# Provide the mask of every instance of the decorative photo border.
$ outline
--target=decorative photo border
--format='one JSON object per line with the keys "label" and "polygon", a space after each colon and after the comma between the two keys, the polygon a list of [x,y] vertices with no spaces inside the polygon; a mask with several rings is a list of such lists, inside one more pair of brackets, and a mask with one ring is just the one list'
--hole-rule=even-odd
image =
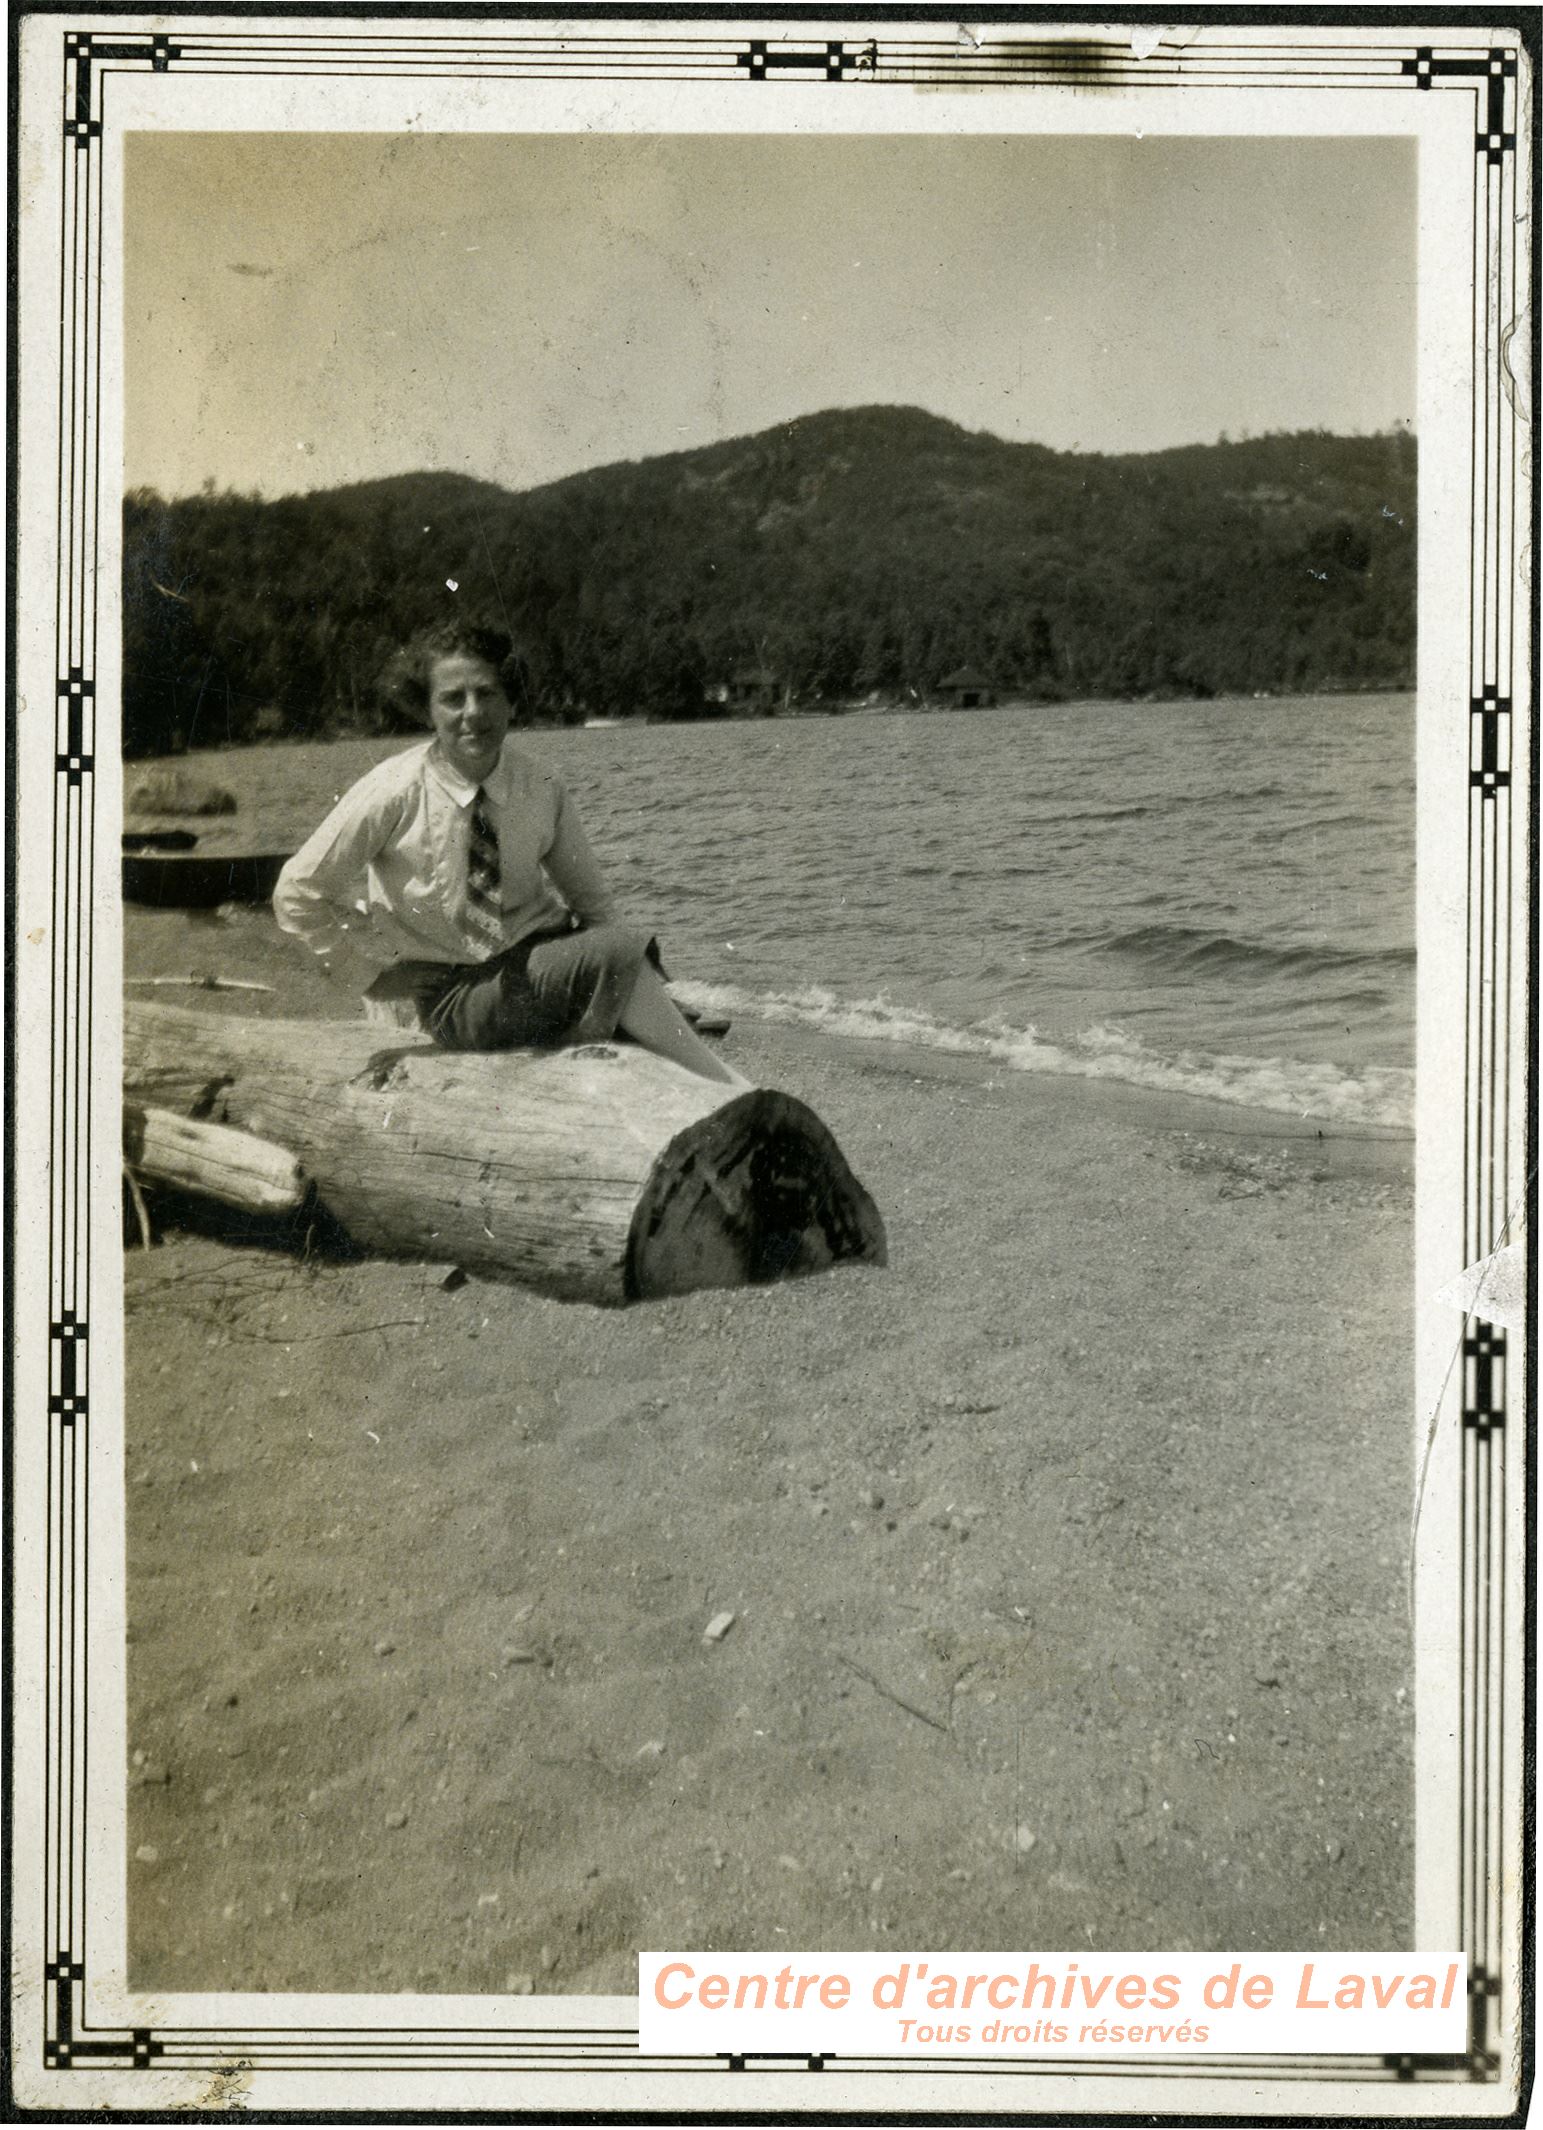
{"label": "decorative photo border", "polygon": [[[1421,1941],[1461,1943],[1471,1962],[1468,2048],[1459,2056],[1168,2060],[645,2059],[626,2026],[515,2015],[441,2026],[433,1999],[329,1999],[340,2022],[289,2027],[211,2014],[205,2022],[107,2017],[94,1988],[93,1885],[104,1865],[89,1803],[91,1666],[101,1600],[93,1569],[93,1403],[117,1394],[94,1359],[95,1296],[108,1263],[98,1172],[116,1112],[96,1089],[98,913],[116,867],[99,868],[98,749],[117,745],[104,633],[115,625],[117,588],[103,579],[102,515],[119,507],[114,478],[104,479],[104,122],[125,78],[150,74],[239,96],[244,83],[289,76],[758,84],[793,107],[812,89],[859,97],[870,86],[1159,90],[1194,96],[1200,126],[1214,124],[1218,91],[1275,89],[1450,100],[1472,124],[1472,276],[1466,783],[1447,799],[1466,824],[1466,909],[1460,1202],[1439,1208],[1469,1266],[1515,1239],[1536,1212],[1533,1058],[1526,1031],[1538,783],[1529,732],[1537,646],[1529,573],[1537,526],[1523,360],[1537,336],[1525,235],[1539,214],[1527,33],[1452,15],[1423,30],[1394,20],[1208,14],[1183,44],[1087,24],[1063,32],[1000,9],[963,31],[936,11],[889,18],[571,18],[561,32],[513,12],[422,21],[284,14],[258,6],[235,19],[175,8],[154,17],[38,8],[15,27],[12,58],[21,80],[20,204],[40,171],[59,194],[56,251],[31,257],[33,300],[49,272],[57,307],[57,434],[48,625],[41,624],[23,552],[19,652],[47,632],[55,677],[50,817],[21,816],[12,850],[12,918],[45,879],[50,957],[46,1059],[10,1080],[17,1123],[17,1244],[32,1190],[46,1191],[46,1318],[18,1306],[12,1364],[14,1469],[41,1471],[42,1526],[13,1490],[13,1749],[30,1803],[18,1808],[12,1859],[13,2096],[29,2107],[74,2114],[104,2104],[144,2114],[192,2092],[207,2106],[240,2091],[247,2106],[428,2110],[450,2074],[489,2074],[486,2105],[509,2117],[579,2107],[587,2118],[793,2113],[1077,2110],[1215,2114],[1360,2112],[1390,2120],[1510,2112],[1530,2075],[1530,1842],[1520,1788],[1533,1743],[1531,1581],[1535,1555],[1532,1343],[1481,1317],[1466,1320],[1449,1394],[1420,1430],[1429,1491],[1417,1526],[1420,1620],[1452,1646],[1441,1710],[1421,1704],[1422,1737],[1452,1732],[1451,1756],[1420,1767],[1422,1813],[1451,1818],[1443,1785],[1456,1775],[1451,1842],[1422,1843]],[[20,352],[24,380],[41,332],[34,300]],[[42,1075],[47,1112],[27,1120]]]}

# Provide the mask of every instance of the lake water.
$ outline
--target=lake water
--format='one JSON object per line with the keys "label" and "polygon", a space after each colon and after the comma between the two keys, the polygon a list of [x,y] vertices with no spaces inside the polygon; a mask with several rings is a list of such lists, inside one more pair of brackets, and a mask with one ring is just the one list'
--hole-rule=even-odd
{"label": "lake water", "polygon": [[[1022,706],[984,712],[528,732],[518,741],[565,776],[627,915],[657,927],[671,974],[688,1000],[764,1017],[979,1054],[1007,1069],[1111,1077],[1346,1123],[1408,1124],[1412,1111],[1414,944],[1414,701],[1407,696],[1313,697],[1197,704]],[[197,761],[239,793],[243,840],[299,842],[338,791],[401,741],[235,751]]]}

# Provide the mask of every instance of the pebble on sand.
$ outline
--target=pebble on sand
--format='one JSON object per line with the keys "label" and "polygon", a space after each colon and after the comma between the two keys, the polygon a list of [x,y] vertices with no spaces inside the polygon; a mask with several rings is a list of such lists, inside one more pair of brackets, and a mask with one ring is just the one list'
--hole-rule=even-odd
{"label": "pebble on sand", "polygon": [[523,1996],[533,1994],[535,1988],[534,1977],[527,1973],[511,1973],[506,1976],[505,1989],[507,1994]]}
{"label": "pebble on sand", "polygon": [[711,1642],[721,1642],[736,1622],[737,1615],[733,1610],[716,1613],[704,1629],[704,1640]]}
{"label": "pebble on sand", "polygon": [[398,1831],[406,1827],[408,1823],[408,1814],[403,1810],[398,1809],[386,1814],[385,1825],[389,1830]]}
{"label": "pebble on sand", "polygon": [[384,1657],[394,1653],[396,1648],[394,1641],[388,1638],[383,1638],[376,1641],[374,1645],[374,1653],[379,1657]]}
{"label": "pebble on sand", "polygon": [[136,1849],[135,1856],[137,1862],[147,1865],[154,1865],[160,1862],[160,1853],[159,1849],[149,1844],[142,1844]]}

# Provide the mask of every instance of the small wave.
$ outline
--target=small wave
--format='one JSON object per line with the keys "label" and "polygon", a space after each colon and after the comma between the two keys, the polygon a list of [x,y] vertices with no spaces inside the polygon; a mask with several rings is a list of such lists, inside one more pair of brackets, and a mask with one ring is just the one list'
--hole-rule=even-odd
{"label": "small wave", "polygon": [[994,882],[1006,879],[1041,877],[1059,871],[1055,866],[1028,864],[991,864],[982,866],[951,865],[945,869],[947,877],[957,879],[983,879]]}
{"label": "small wave", "polygon": [[1079,810],[1058,810],[1056,817],[1059,821],[1074,822],[1111,822],[1145,817],[1155,810],[1145,803],[1107,809]]}
{"label": "small wave", "polygon": [[818,985],[785,992],[754,992],[732,985],[682,981],[672,989],[692,1007],[816,1029],[847,1039],[899,1043],[982,1058],[1014,1071],[1113,1080],[1250,1108],[1341,1123],[1411,1128],[1413,1117],[1413,1072],[1397,1068],[1367,1066],[1356,1073],[1334,1064],[1192,1052],[1159,1053],[1120,1029],[1098,1024],[1055,1043],[1041,1038],[1032,1026],[1021,1028],[996,1020],[960,1026],[881,996],[847,1000]]}
{"label": "small wave", "polygon": [[1267,781],[1258,785],[1234,789],[1218,786],[1212,789],[1176,793],[1164,798],[1164,807],[1181,807],[1198,806],[1210,809],[1223,805],[1234,806],[1288,795],[1288,787],[1277,781]]}
{"label": "small wave", "polygon": [[1169,970],[1223,967],[1260,975],[1313,973],[1335,971],[1413,968],[1416,958],[1414,947],[1360,950],[1311,945],[1278,947],[1239,939],[1228,934],[1184,926],[1158,924],[1143,926],[1098,942],[1097,952],[1133,956]]}
{"label": "small wave", "polygon": [[1361,837],[1381,828],[1379,821],[1364,810],[1317,816],[1301,820],[1269,823],[1254,830],[1252,841],[1270,846],[1285,839],[1348,830]]}
{"label": "small wave", "polygon": [[1283,796],[1286,788],[1278,783],[1268,783],[1235,791],[1224,788],[1163,794],[1155,799],[1128,802],[1105,807],[1080,809],[1067,807],[1058,801],[1043,816],[1047,821],[1100,823],[1139,818],[1155,814],[1164,816],[1197,807],[1213,813],[1222,808],[1234,808]]}

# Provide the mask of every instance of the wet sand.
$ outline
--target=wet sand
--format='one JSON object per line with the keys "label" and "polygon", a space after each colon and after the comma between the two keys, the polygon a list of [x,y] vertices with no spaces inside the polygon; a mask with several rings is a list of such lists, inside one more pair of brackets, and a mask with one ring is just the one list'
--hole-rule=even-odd
{"label": "wet sand", "polygon": [[[639,1948],[1393,1948],[1412,1930],[1408,1563],[1411,1487],[1411,1145],[1227,1107],[741,1022],[727,1050],[755,1078],[796,1092],[827,1121],[888,1222],[890,1266],[605,1312],[414,1264],[309,1262],[184,1231],[127,1258],[131,1984],[137,1988],[631,1992]],[[226,929],[130,913],[129,974],[209,967],[276,986],[216,1007],[312,1014],[336,1005],[251,912]]]}

